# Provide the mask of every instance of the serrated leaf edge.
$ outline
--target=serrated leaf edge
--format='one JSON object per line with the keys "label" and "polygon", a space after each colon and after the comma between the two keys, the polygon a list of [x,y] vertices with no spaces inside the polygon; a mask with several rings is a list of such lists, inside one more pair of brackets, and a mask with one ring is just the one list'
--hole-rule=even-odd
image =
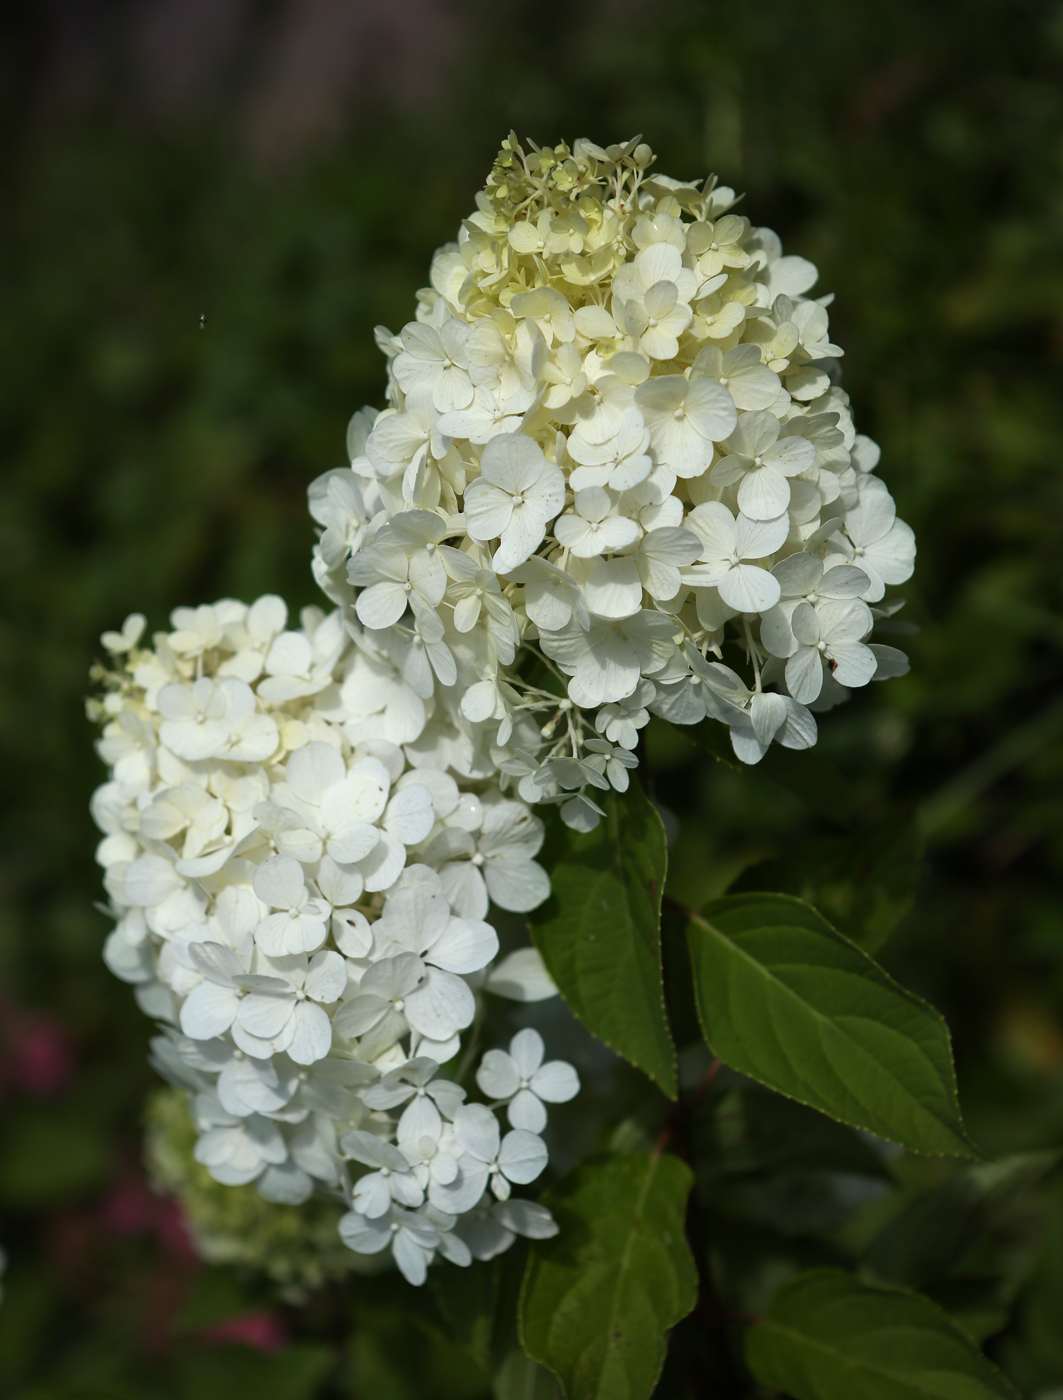
{"label": "serrated leaf edge", "polygon": [[[799,897],[775,892],[743,893],[722,898],[735,903],[749,904],[760,901],[798,904],[821,920],[833,934],[873,967],[895,989],[909,1001],[926,1010],[940,1022],[945,1029],[949,1066],[951,1071],[950,1096],[961,1125],[961,1133],[956,1136],[970,1148],[967,1152],[943,1153],[926,1153],[878,1132],[874,1134],[920,1156],[951,1156],[974,1161],[993,1160],[969,1138],[962,1121],[952,1040],[947,1023],[942,1015],[933,1005],[901,985],[860,946],[832,925],[813,905]],[[828,1110],[777,1087],[755,1074],[742,1070],[750,1078],[772,1091],[823,1114],[837,1122],[866,1131],[865,1125],[851,1123]],[[702,913],[692,911],[688,925],[687,938],[690,947],[690,926],[697,922],[710,929],[750,963],[762,967],[736,947],[728,937]],[[698,981],[694,978],[695,1003],[703,1037],[709,1049],[717,1054],[706,1029]],[[791,996],[791,990],[764,969],[766,975]]]}

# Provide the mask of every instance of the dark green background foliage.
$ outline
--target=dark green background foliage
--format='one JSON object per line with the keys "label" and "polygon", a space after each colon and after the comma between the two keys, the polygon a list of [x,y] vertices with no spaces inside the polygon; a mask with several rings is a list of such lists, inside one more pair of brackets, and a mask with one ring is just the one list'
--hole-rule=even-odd
{"label": "dark green background foliage", "polygon": [[[685,1096],[672,1111],[661,1096],[591,1149],[646,1153],[662,1133],[696,1175],[690,1244],[708,1288],[674,1336],[659,1395],[755,1395],[744,1355],[788,1378],[802,1362],[790,1328],[811,1285],[787,1283],[800,1268],[864,1265],[865,1289],[910,1283],[954,1315],[1029,1397],[1063,1383],[1063,1191],[1042,1151],[1063,1146],[1063,473],[1063,6],[1030,0],[831,0],[810,4],[488,3],[100,5],[57,0],[6,20],[0,39],[4,211],[0,217],[0,646],[4,803],[0,883],[0,1238],[11,1256],[0,1313],[0,1389],[27,1397],[444,1397],[557,1395],[514,1348],[520,1258],[457,1280],[452,1269],[413,1303],[395,1279],[327,1288],[301,1307],[262,1281],[191,1260],[174,1214],[144,1188],[139,1157],[149,1024],[103,966],[88,794],[101,776],[81,704],[99,633],[136,608],[160,626],[173,605],[277,590],[295,604],[313,601],[305,484],[342,460],[347,416],[381,397],[383,369],[371,328],[408,320],[433,247],[453,235],[508,128],[548,143],[585,134],[604,144],[642,130],[668,173],[716,172],[747,194],[744,210],[818,264],[859,425],[883,444],[883,473],[919,540],[918,572],[906,589],[912,671],[824,718],[818,750],[738,772],[662,726],[647,733],[642,773],[676,824],[667,895],[697,909],[728,891],[772,889],[803,897],[949,1021],[967,1130],[996,1166],[901,1156],[887,1167],[851,1130],[724,1072],[702,1086],[682,920],[664,918],[665,982]],[[252,1313],[243,1335],[288,1345],[272,1357],[209,1329]]]}

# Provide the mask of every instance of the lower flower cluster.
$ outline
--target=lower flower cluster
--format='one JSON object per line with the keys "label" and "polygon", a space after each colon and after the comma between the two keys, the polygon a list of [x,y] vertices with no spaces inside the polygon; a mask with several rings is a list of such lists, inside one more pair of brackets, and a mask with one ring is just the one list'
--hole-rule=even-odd
{"label": "lower flower cluster", "polygon": [[[408,1281],[420,1284],[436,1254],[460,1265],[504,1251],[518,1234],[540,1239],[557,1231],[546,1208],[510,1194],[539,1177],[547,1163],[545,1103],[567,1101],[580,1090],[575,1070],[560,1061],[544,1063],[545,1046],[531,1028],[484,1056],[474,1081],[488,1102],[471,1102],[462,1081],[476,1052],[486,994],[533,1002],[557,993],[533,948],[501,956],[488,905],[521,913],[549,894],[549,879],[535,860],[544,830],[524,803],[505,797],[491,771],[455,780],[435,740],[428,751],[400,741],[401,714],[379,682],[373,658],[352,642],[339,614],[306,608],[292,629],[282,600],[268,595],[250,606],[230,600],[173,613],[173,630],[143,644],[144,619],[136,615],[102,640],[112,660],[97,673],[105,692],[89,709],[104,725],[99,750],[111,773],[93,797],[93,814],[104,835],[97,852],[116,925],[105,946],[105,961],[161,1026],[152,1048],[158,1071],[187,1092],[197,1132],[194,1158],[225,1186],[253,1184],[267,1201],[293,1205],[321,1191],[346,1205],[339,1236],[359,1254],[389,1250]],[[419,738],[431,716],[420,714],[410,731]]]}

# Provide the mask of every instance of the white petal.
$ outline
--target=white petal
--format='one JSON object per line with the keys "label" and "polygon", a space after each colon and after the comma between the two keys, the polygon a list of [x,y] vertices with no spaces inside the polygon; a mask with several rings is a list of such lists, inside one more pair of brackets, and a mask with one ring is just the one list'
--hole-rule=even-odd
{"label": "white petal", "polygon": [[239,997],[233,989],[206,981],[192,990],[181,1009],[180,1020],[181,1027],[185,1034],[196,1040],[209,1040],[224,1033],[230,1026],[236,1013]]}
{"label": "white petal", "polygon": [[300,913],[293,917],[291,912],[269,915],[256,929],[255,942],[269,957],[278,957],[315,951],[325,941],[327,927],[324,919],[315,913]]}
{"label": "white petal", "polygon": [[500,1144],[500,1131],[497,1119],[493,1113],[483,1105],[472,1104],[459,1107],[454,1114],[454,1133],[463,1151],[481,1162],[492,1163],[498,1155]]}
{"label": "white petal", "polygon": [[761,641],[771,655],[784,659],[792,654],[797,644],[791,628],[790,621],[783,606],[776,605],[763,616],[761,623]]}
{"label": "white petal", "polygon": [[820,619],[815,609],[808,602],[800,602],[795,609],[791,617],[791,627],[794,637],[800,645],[807,647],[817,647],[820,640],[821,634]]}
{"label": "white petal", "polygon": [[510,1123],[514,1128],[528,1131],[533,1134],[538,1134],[545,1128],[547,1121],[547,1112],[537,1096],[528,1089],[521,1089],[512,1100],[507,1109],[507,1116]]}
{"label": "white petal", "polygon": [[877,658],[868,646],[857,643],[830,646],[830,657],[834,663],[834,677],[837,682],[848,687],[860,687],[867,684],[874,676],[877,665]]}
{"label": "white petal", "polygon": [[408,1172],[404,1174],[393,1174],[389,1179],[390,1193],[393,1200],[406,1207],[418,1207],[423,1203],[424,1197],[423,1189],[413,1174]]}
{"label": "white petal", "polygon": [[[858,567],[850,565],[836,565],[826,572],[819,583],[816,590],[821,597],[832,599],[859,598],[866,592],[869,582],[867,575]],[[809,556],[790,556],[793,558]]]}
{"label": "white petal", "polygon": [[916,553],[914,533],[906,522],[898,520],[884,538],[866,547],[862,558],[873,566],[886,584],[898,584],[907,581],[913,572]]}
{"label": "white petal", "polygon": [[362,977],[360,985],[361,993],[378,995],[390,999],[405,996],[418,985],[425,972],[424,965],[419,957],[412,953],[408,952],[374,963]]}
{"label": "white petal", "polygon": [[498,1156],[499,1165],[505,1177],[518,1184],[527,1184],[534,1180],[547,1165],[548,1155],[546,1147],[542,1139],[533,1133],[521,1130],[515,1130],[505,1135]]}
{"label": "white petal", "polygon": [[735,524],[735,546],[739,559],[757,559],[773,554],[785,541],[789,532],[789,522],[786,514],[781,514],[774,520],[752,520],[740,513]]}
{"label": "white petal", "polygon": [[792,697],[802,705],[812,704],[818,697],[822,688],[823,674],[823,667],[820,654],[815,647],[800,647],[787,662],[785,673],[786,683]]}
{"label": "white petal", "polygon": [[347,1246],[357,1252],[365,1254],[379,1253],[390,1246],[392,1238],[390,1226],[386,1221],[379,1224],[369,1220],[353,1210],[341,1217],[338,1226],[340,1237]]}
{"label": "white petal", "polygon": [[363,877],[366,890],[371,891],[386,890],[395,882],[405,865],[406,853],[404,845],[389,832],[382,832],[380,840],[372,852],[357,864]]}
{"label": "white petal", "polygon": [[474,919],[481,919],[487,914],[489,902],[486,887],[478,869],[468,861],[456,861],[445,864],[439,872],[448,902],[459,916]]}
{"label": "white petal", "polygon": [[545,870],[534,861],[520,858],[518,854],[511,857],[508,852],[500,852],[485,863],[484,875],[490,897],[500,908],[515,912],[526,912],[538,907],[550,895],[550,880]]}
{"label": "white petal", "polygon": [[406,845],[413,845],[423,840],[430,832],[435,819],[431,796],[427,788],[413,782],[394,795],[389,802],[382,822],[388,832]]}
{"label": "white petal", "polygon": [[272,995],[253,993],[241,999],[237,1013],[239,1024],[258,1039],[269,1040],[278,1035],[290,1019],[295,996],[290,992],[282,995]]}
{"label": "white petal", "polygon": [[703,437],[712,441],[722,441],[731,433],[737,423],[737,416],[732,398],[726,387],[714,379],[702,379],[691,382],[687,393],[685,406],[688,417]]}
{"label": "white petal", "polygon": [[527,560],[534,552],[545,536],[547,522],[542,511],[532,501],[526,501],[523,505],[513,508],[508,524],[500,537],[500,546],[493,557],[492,566],[496,572],[508,572]]}
{"label": "white petal", "polygon": [[736,521],[730,510],[721,502],[705,502],[696,507],[686,519],[685,525],[699,537],[704,547],[702,557],[708,559],[727,559],[734,553],[736,538]]}
{"label": "white petal", "polygon": [[870,648],[875,655],[877,662],[877,666],[873,679],[879,681],[907,674],[910,668],[910,664],[907,655],[898,649],[883,644],[871,643]]}
{"label": "white petal", "polygon": [[392,1252],[399,1270],[408,1283],[414,1286],[421,1286],[426,1279],[428,1257],[424,1248],[412,1238],[406,1230],[399,1230],[395,1235],[392,1246]]}
{"label": "white petal", "polygon": [[580,1087],[580,1080],[574,1067],[563,1061],[552,1061],[545,1064],[536,1072],[531,1081],[531,1089],[546,1102],[555,1103],[567,1102],[578,1094]]}
{"label": "white petal", "polygon": [[388,1180],[378,1172],[372,1172],[362,1177],[354,1184],[352,1195],[355,1210],[371,1220],[385,1216],[390,1211],[392,1200]]}
{"label": "white petal", "polygon": [[482,1196],[487,1182],[488,1170],[487,1163],[467,1154],[460,1160],[458,1177],[447,1183],[433,1181],[429,1188],[429,1200],[442,1209],[455,1214],[461,1214],[475,1206]]}
{"label": "white petal", "polygon": [[480,1090],[490,1099],[497,1100],[510,1099],[520,1088],[520,1076],[511,1056],[497,1048],[486,1052],[476,1075],[476,1080]]}
{"label": "white petal", "polygon": [[764,462],[785,476],[794,476],[812,466],[815,460],[815,446],[808,438],[796,434],[782,437],[764,453]]}
{"label": "white petal", "polygon": [[295,1033],[287,1052],[296,1063],[307,1065],[324,1058],[331,1047],[332,1027],[326,1012],[318,1005],[307,1001],[296,1005],[292,1018],[295,1023]]}
{"label": "white petal", "polygon": [[505,1228],[527,1238],[538,1239],[552,1238],[559,1232],[558,1227],[548,1209],[536,1202],[515,1198],[503,1203],[498,1203],[492,1207],[491,1214]]}
{"label": "white petal", "polygon": [[737,611],[750,613],[765,612],[778,601],[780,594],[778,582],[765,570],[747,563],[734,566],[721,578],[718,587],[721,598]]}
{"label": "white petal", "polygon": [[767,521],[778,517],[787,509],[790,499],[790,486],[785,476],[769,467],[765,466],[745,473],[740,483],[737,495],[738,505],[744,515],[755,521]]}
{"label": "white petal", "polygon": [[318,806],[327,791],[347,775],[342,759],[330,743],[324,743],[319,739],[313,743],[308,743],[292,754],[283,773],[291,790],[305,801]]}
{"label": "white petal", "polygon": [[779,258],[768,267],[767,274],[768,286],[773,299],[780,294],[792,297],[802,295],[811,289],[818,277],[818,268],[807,259],[794,255]]}
{"label": "white petal", "polygon": [[307,995],[319,1002],[330,1003],[339,999],[346,985],[347,979],[347,967],[342,957],[329,949],[318,953],[310,962],[304,986]]}
{"label": "white petal", "polygon": [[327,841],[327,850],[330,857],[337,862],[347,865],[352,865],[368,857],[376,847],[381,836],[377,828],[367,823],[357,823],[338,830]]}
{"label": "white petal", "polygon": [[299,903],[305,893],[305,886],[302,868],[298,861],[287,855],[278,855],[267,860],[256,867],[252,882],[254,891],[263,902],[273,908],[286,910]]}
{"label": "white petal", "polygon": [[366,627],[382,630],[392,626],[401,618],[406,609],[408,598],[404,585],[392,582],[382,582],[371,586],[359,594],[355,606],[357,615]]}
{"label": "white petal", "polygon": [[138,857],[126,867],[123,877],[124,894],[131,903],[146,908],[162,902],[166,898],[184,887],[185,881],[176,873],[172,864],[161,856],[148,854]]}
{"label": "white petal", "polygon": [[426,1094],[415,1094],[400,1118],[397,1129],[397,1136],[404,1142],[418,1143],[423,1136],[436,1141],[443,1125],[437,1106]]}
{"label": "white petal", "polygon": [[190,960],[200,972],[211,981],[223,986],[232,986],[234,978],[244,974],[245,968],[229,947],[214,942],[190,943],[188,950]]}
{"label": "white petal", "polygon": [[331,857],[326,856],[322,859],[317,878],[318,887],[326,900],[335,909],[352,905],[360,896],[364,888],[360,873],[337,864]]}
{"label": "white petal", "polygon": [[265,669],[272,675],[306,677],[313,662],[313,653],[311,643],[305,635],[294,631],[282,632],[275,638],[266,656]]}
{"label": "white petal", "polygon": [[406,1017],[412,1027],[430,1039],[443,1041],[472,1023],[475,1013],[475,1000],[467,984],[457,975],[429,967],[424,982],[406,997],[404,1009]]}
{"label": "white petal", "polygon": [[546,969],[538,949],[531,947],[519,949],[503,958],[489,975],[486,986],[494,994],[518,1001],[535,1002],[558,995],[558,989]]}
{"label": "white petal", "polygon": [[362,996],[356,996],[345,1002],[336,1012],[333,1023],[335,1033],[345,1039],[362,1036],[375,1027],[382,1021],[389,1007],[389,1001],[381,997],[369,994]]}
{"label": "white petal", "polygon": [[508,525],[512,515],[512,496],[501,490],[481,476],[469,484],[464,495],[466,523],[471,538],[484,542],[500,537]]}
{"label": "white petal", "polygon": [[791,701],[788,705],[788,715],[786,723],[776,736],[776,742],[785,747],[799,750],[809,748],[817,742],[817,728],[814,716],[800,704]]}
{"label": "white petal", "polygon": [[786,702],[783,696],[773,693],[761,693],[754,695],[750,707],[750,718],[758,741],[767,748],[786,719]]}
{"label": "white petal", "polygon": [[803,552],[798,552],[778,562],[772,571],[780,583],[784,595],[794,597],[810,592],[819,584],[823,571],[821,561],[814,555]]}
{"label": "white petal", "polygon": [[470,973],[480,970],[496,956],[498,951],[498,939],[494,929],[482,921],[451,918],[445,931],[425,954],[425,960],[445,970],[456,973]]}
{"label": "white petal", "polygon": [[343,821],[375,823],[384,810],[391,782],[391,775],[383,763],[375,757],[368,757],[354,764],[342,786],[344,805]]}
{"label": "white petal", "polygon": [[602,617],[621,619],[631,616],[640,609],[643,599],[643,587],[636,558],[622,557],[608,560],[599,560],[592,569],[584,585],[587,604],[591,611]]}
{"label": "white petal", "polygon": [[367,956],[372,947],[373,939],[370,925],[364,915],[355,909],[339,909],[334,911],[332,923],[333,938],[337,946],[347,957],[362,958]]}
{"label": "white petal", "polygon": [[309,1199],[313,1192],[313,1181],[307,1173],[290,1161],[283,1164],[268,1166],[263,1174],[257,1179],[256,1189],[263,1198],[272,1203],[284,1205],[299,1205]]}
{"label": "white petal", "polygon": [[517,1033],[511,1041],[509,1050],[520,1078],[528,1081],[542,1064],[545,1051],[543,1039],[537,1031],[531,1028],[525,1028]]}

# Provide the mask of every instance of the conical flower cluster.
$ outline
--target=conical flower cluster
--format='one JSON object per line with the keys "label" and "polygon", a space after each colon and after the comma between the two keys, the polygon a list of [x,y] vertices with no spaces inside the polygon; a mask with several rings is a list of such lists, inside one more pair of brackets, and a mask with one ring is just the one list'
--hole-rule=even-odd
{"label": "conical flower cluster", "polygon": [[593,790],[626,789],[639,727],[654,713],[684,725],[710,718],[727,724],[737,757],[756,763],[773,742],[804,749],[817,739],[813,711],[829,709],[856,688],[907,669],[902,653],[869,640],[876,619],[896,610],[883,593],[912,574],[915,540],[875,471],[879,448],[855,430],[828,329],[828,297],[809,299],[818,271],[737,212],[733,189],[653,175],[650,149],[636,141],[604,150],[590,142],[526,152],[511,135],[456,242],[438,251],[414,321],[397,334],[377,331],[389,364],[388,409],[356,414],[347,440],[353,469],[328,473],[311,488],[311,511],[324,530],[315,555],[315,573],[396,701],[391,734],[471,776],[499,770],[528,803],[557,802],[570,825],[587,828],[598,820]]}

